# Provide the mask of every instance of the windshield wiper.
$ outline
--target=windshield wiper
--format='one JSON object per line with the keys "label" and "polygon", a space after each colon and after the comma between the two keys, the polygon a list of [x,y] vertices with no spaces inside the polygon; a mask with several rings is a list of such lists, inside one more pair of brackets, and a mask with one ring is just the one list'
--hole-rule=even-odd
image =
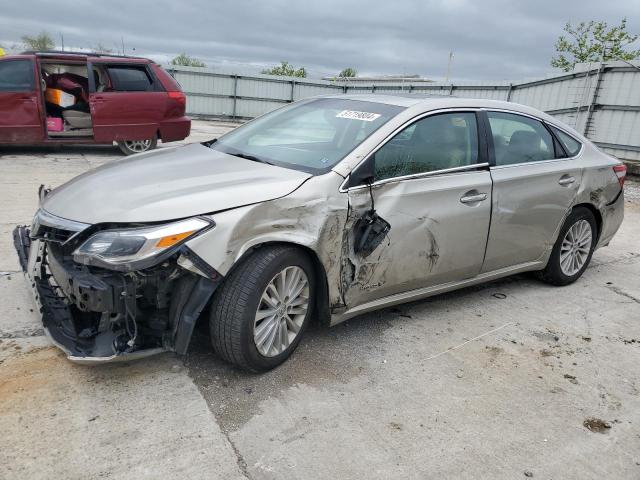
{"label": "windshield wiper", "polygon": [[270,165],[274,165],[274,164],[268,161],[258,157],[252,155],[239,152],[237,153],[227,153],[230,155],[234,156],[248,160],[266,164]]}

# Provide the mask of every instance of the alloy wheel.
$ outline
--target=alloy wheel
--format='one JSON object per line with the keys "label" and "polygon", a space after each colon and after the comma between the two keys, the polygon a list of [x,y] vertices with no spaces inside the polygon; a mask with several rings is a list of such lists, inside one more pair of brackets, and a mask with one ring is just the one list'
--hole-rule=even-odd
{"label": "alloy wheel", "polygon": [[305,272],[300,266],[290,266],[277,273],[266,287],[262,295],[255,315],[254,328],[254,342],[261,355],[268,357],[277,356],[285,351],[297,337],[303,325],[309,306],[309,282]]}
{"label": "alloy wheel", "polygon": [[590,252],[593,239],[593,234],[591,226],[588,221],[581,219],[572,225],[566,233],[563,239],[560,252],[560,266],[563,273],[568,276],[573,276],[581,270],[587,261]]}
{"label": "alloy wheel", "polygon": [[147,140],[125,141],[125,145],[132,151],[139,153],[147,151],[150,148],[152,140],[148,138]]}

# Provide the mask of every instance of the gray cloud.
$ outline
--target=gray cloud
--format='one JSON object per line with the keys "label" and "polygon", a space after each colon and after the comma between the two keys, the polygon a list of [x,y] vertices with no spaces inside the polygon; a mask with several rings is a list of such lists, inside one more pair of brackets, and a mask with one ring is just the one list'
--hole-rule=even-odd
{"label": "gray cloud", "polygon": [[5,3],[0,18],[0,39],[5,43],[19,43],[20,36],[46,30],[55,35],[63,33],[66,46],[91,47],[99,43],[118,50],[123,37],[127,52],[165,60],[182,51],[203,59],[210,65],[233,69],[257,69],[285,60],[307,68],[314,76],[334,74],[346,66],[353,66],[363,73],[397,74],[416,73],[433,78],[442,78],[445,73],[449,51],[454,51],[453,79],[518,79],[539,76],[552,71],[549,61],[553,53],[553,45],[565,22],[595,19],[616,23],[626,15],[631,32],[640,32],[640,5],[637,0],[602,1],[598,0],[569,1],[443,0],[352,1],[346,0],[301,1],[289,0],[195,0],[180,2],[106,0],[102,2],[64,0],[36,1]]}

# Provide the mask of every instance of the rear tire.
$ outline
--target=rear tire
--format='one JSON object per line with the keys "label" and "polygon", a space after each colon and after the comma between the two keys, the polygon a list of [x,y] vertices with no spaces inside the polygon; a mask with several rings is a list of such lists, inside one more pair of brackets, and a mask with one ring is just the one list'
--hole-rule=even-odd
{"label": "rear tire", "polygon": [[118,146],[123,153],[128,156],[129,155],[146,152],[155,149],[157,146],[158,139],[156,134],[152,138],[144,140],[126,141],[118,141]]}
{"label": "rear tire", "polygon": [[305,252],[293,246],[261,247],[235,268],[216,292],[212,304],[210,322],[210,334],[214,351],[223,359],[243,369],[256,372],[269,370],[284,362],[293,352],[299,343],[310,321],[315,299],[315,279],[312,261]]}
{"label": "rear tire", "polygon": [[598,230],[595,218],[591,211],[583,207],[577,207],[570,213],[561,229],[545,269],[539,273],[539,278],[547,283],[558,286],[563,286],[573,283],[584,273],[590,262],[598,236]]}

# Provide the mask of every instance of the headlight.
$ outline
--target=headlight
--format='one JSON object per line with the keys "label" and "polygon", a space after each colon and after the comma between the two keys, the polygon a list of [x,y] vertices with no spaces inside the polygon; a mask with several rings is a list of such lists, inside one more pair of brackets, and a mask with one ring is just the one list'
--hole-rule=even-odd
{"label": "headlight", "polygon": [[167,224],[141,228],[105,230],[93,235],[74,251],[73,257],[76,262],[84,264],[100,266],[117,270],[135,270],[149,267],[165,258],[172,253],[176,247],[191,237],[204,230],[215,226],[213,221],[198,217]]}

